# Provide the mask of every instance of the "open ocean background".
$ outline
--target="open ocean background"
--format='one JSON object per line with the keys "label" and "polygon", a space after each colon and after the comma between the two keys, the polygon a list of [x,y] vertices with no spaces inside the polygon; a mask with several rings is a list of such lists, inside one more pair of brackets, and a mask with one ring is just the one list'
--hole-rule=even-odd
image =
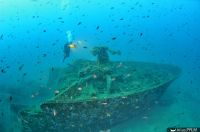
{"label": "open ocean background", "polygon": [[[0,0],[0,99],[0,132],[20,132],[18,123],[19,119],[16,114],[20,108],[29,105],[36,105],[48,98],[53,92],[46,87],[49,69],[53,67],[63,67],[80,58],[94,60],[96,59],[90,53],[90,49],[95,46],[104,45],[112,49],[121,50],[122,56],[112,56],[111,60],[120,60],[124,61],[129,60],[171,64],[179,66],[182,70],[182,74],[168,89],[157,105],[148,113],[144,113],[146,118],[139,117],[136,119],[124,122],[110,129],[113,132],[165,132],[167,127],[200,127],[200,28],[200,0]],[[79,47],[73,50],[70,57],[63,64],[63,46],[67,40],[66,33],[69,29],[72,33],[75,40],[81,41],[87,48]],[[19,108],[12,108],[10,104],[18,104]]]}

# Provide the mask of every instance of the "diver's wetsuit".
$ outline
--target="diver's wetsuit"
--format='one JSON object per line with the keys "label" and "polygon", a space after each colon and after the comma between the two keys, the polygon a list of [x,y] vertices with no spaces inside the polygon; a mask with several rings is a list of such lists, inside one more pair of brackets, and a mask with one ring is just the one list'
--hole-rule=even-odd
{"label": "diver's wetsuit", "polygon": [[70,50],[69,43],[66,43],[64,46],[64,55],[63,62],[64,62],[66,58],[70,56]]}

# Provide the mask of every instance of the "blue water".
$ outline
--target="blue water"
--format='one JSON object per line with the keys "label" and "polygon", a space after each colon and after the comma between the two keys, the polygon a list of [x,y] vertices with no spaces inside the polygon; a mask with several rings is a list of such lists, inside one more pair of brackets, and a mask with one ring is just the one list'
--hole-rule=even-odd
{"label": "blue water", "polygon": [[[200,32],[200,0],[137,0],[53,0],[0,0],[0,103],[0,131],[20,131],[17,123],[19,119],[15,113],[9,110],[11,101],[16,104],[28,105],[35,105],[45,100],[53,92],[46,87],[49,69],[53,67],[63,67],[77,59],[85,59],[96,60],[89,52],[95,46],[100,46],[105,45],[112,49],[116,50],[120,49],[122,53],[121,56],[111,56],[111,60],[127,60],[151,62],[171,64],[179,66],[182,70],[182,74],[168,89],[154,109],[140,118],[135,119],[124,122],[110,129],[112,132],[165,132],[167,127],[175,126],[182,127],[200,127],[200,113],[199,109],[200,97]],[[75,40],[80,41],[81,45],[72,50],[70,57],[63,63],[63,47],[67,40],[66,31],[71,31]],[[117,39],[112,40],[113,36]],[[19,67],[23,68],[20,71]]]}

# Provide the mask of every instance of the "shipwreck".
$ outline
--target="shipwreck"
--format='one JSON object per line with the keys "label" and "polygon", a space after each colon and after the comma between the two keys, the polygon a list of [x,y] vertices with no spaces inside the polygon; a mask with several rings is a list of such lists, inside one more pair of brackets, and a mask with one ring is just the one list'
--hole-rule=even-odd
{"label": "shipwreck", "polygon": [[169,85],[180,75],[181,70],[176,66],[163,64],[128,61],[111,61],[108,54],[117,55],[121,55],[120,51],[115,51],[111,50],[107,47],[93,47],[92,54],[97,57],[97,61],[85,60],[77,60],[70,66],[63,68],[56,68],[50,72],[49,80],[48,84],[54,87],[59,91],[50,99],[42,103],[39,107],[27,109],[21,111],[21,119],[23,131],[46,131],[50,132],[57,131],[66,131],[75,132],[79,131],[84,132],[106,130],[119,123],[128,119],[133,118],[145,111],[155,103],[164,92]]}

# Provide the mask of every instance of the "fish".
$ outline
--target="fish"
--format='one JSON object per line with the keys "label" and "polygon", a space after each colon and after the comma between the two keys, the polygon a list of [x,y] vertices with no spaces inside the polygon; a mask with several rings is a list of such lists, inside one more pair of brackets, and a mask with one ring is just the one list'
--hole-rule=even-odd
{"label": "fish", "polygon": [[81,25],[82,23],[83,22],[78,22],[77,26],[78,25]]}
{"label": "fish", "polygon": [[43,57],[46,57],[48,55],[45,53],[44,52]]}
{"label": "fish", "polygon": [[3,34],[1,34],[0,39],[1,40],[3,40]]}
{"label": "fish", "polygon": [[96,29],[97,30],[101,27],[99,26],[97,26]]}
{"label": "fish", "polygon": [[113,36],[112,40],[116,40],[118,38],[114,37]]}
{"label": "fish", "polygon": [[20,71],[23,69],[24,65],[25,64],[23,64],[19,66],[18,69]]}
{"label": "fish", "polygon": [[113,10],[114,8],[115,7],[110,7],[110,10]]}
{"label": "fish", "polygon": [[12,101],[13,99],[13,97],[11,96],[9,96],[9,100]]}
{"label": "fish", "polygon": [[176,131],[176,127],[175,129],[170,129],[171,132],[175,132]]}
{"label": "fish", "polygon": [[6,72],[4,69],[1,69],[2,74],[3,73],[7,73]]}
{"label": "fish", "polygon": [[23,73],[23,76],[26,76],[27,74],[28,73]]}

